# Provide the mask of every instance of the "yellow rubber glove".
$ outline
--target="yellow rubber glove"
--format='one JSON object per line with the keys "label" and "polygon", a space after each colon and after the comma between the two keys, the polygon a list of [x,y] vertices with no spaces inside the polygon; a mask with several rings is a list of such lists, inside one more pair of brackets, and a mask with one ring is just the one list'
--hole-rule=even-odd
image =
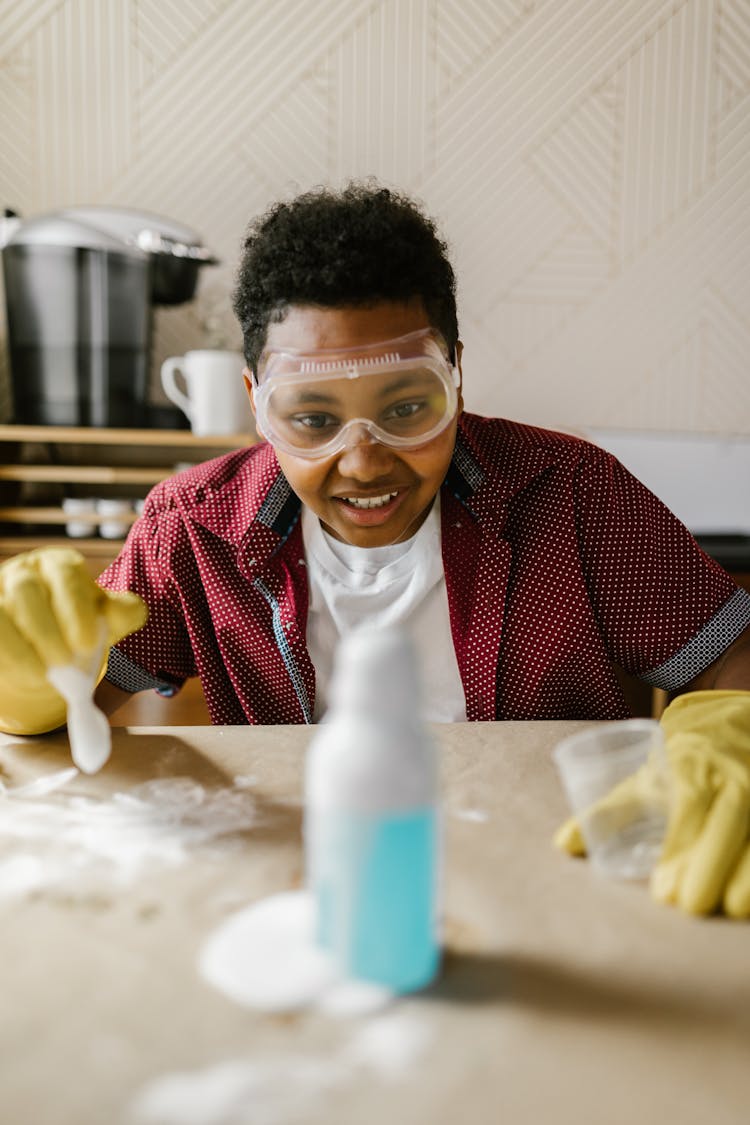
{"label": "yellow rubber glove", "polygon": [[[673,904],[692,914],[706,914],[722,908],[727,915],[738,918],[750,917],[750,691],[698,691],[679,696],[665,710],[660,721],[665,734],[671,793],[667,830],[660,860],[651,876],[650,891],[657,901]],[[631,799],[635,789],[650,789],[652,769],[648,764],[614,788],[603,801],[614,807]],[[553,843],[570,854],[585,855],[585,846],[576,819],[571,817],[558,831]]]}
{"label": "yellow rubber glove", "polygon": [[666,737],[673,791],[667,832],[661,858],[651,877],[651,894],[659,901],[676,904],[690,913],[703,914],[722,908],[727,915],[739,918],[750,917],[750,691],[698,691],[678,697],[666,709],[660,721]]}
{"label": "yellow rubber glove", "polygon": [[47,547],[21,554],[0,565],[0,730],[15,735],[32,735],[52,730],[64,724],[67,704],[47,680],[46,668],[74,664],[82,667],[89,666],[104,642],[104,660],[99,679],[106,666],[106,656],[111,645],[146,624],[147,610],[141,598],[134,594],[110,592],[99,587],[89,575],[81,555],[69,547]]}

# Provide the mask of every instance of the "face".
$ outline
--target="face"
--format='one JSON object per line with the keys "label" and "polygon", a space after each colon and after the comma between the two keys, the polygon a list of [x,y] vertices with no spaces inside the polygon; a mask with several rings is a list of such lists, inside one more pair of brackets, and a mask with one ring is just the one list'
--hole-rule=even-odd
{"label": "face", "polygon": [[[278,461],[295,494],[316,514],[327,532],[338,539],[359,547],[378,547],[410,538],[424,522],[451,462],[462,399],[459,391],[458,411],[449,426],[424,446],[411,450],[397,450],[373,440],[363,440],[322,460],[310,460],[276,449]],[[289,348],[304,352],[353,347],[391,339],[431,326],[421,301],[409,302],[385,302],[368,307],[321,308],[316,306],[292,306],[281,323],[270,323],[266,342],[269,349]],[[389,498],[377,507],[361,507],[362,501]],[[245,378],[253,402],[251,379],[246,369]]]}

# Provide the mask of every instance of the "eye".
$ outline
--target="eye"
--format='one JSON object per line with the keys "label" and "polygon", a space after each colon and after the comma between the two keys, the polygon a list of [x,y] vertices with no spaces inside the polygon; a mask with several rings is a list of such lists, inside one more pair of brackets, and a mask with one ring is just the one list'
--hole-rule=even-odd
{"label": "eye", "polygon": [[410,419],[424,409],[425,404],[423,400],[417,401],[406,401],[395,404],[388,408],[386,412],[386,418],[393,418],[399,420],[405,420]]}
{"label": "eye", "polygon": [[394,413],[397,417],[402,418],[410,417],[420,410],[422,404],[414,402],[398,404],[394,409]]}
{"label": "eye", "polygon": [[292,419],[292,424],[303,429],[314,430],[321,430],[327,427],[338,425],[337,419],[329,414],[321,413],[296,414]]}

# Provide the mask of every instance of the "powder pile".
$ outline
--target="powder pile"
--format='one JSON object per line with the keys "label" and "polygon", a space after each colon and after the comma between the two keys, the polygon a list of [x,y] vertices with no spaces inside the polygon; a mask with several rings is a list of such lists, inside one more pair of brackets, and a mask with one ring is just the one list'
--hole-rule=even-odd
{"label": "powder pile", "polygon": [[255,798],[242,787],[207,788],[186,777],[158,778],[102,799],[65,791],[79,773],[74,767],[14,788],[0,787],[0,899],[17,898],[40,891],[64,889],[68,893],[96,883],[128,885],[144,872],[181,865],[198,848],[252,827],[258,820]]}
{"label": "powder pile", "polygon": [[335,1051],[248,1059],[232,1059],[201,1069],[168,1074],[156,1079],[143,1088],[132,1103],[129,1116],[134,1125],[288,1125],[293,1121],[309,1121],[318,1101],[334,1091],[353,1085],[363,1078],[374,1078],[391,1083],[404,1079],[428,1047],[431,1037],[429,1025],[415,1014],[404,1011],[394,1011],[371,1018],[346,1035],[341,1045]]}
{"label": "powder pile", "polygon": [[312,1006],[333,1015],[350,1016],[376,1012],[394,999],[391,991],[375,984],[342,978],[329,954],[315,944],[315,903],[312,895],[305,891],[289,891],[264,898],[228,918],[209,937],[200,953],[199,970],[205,979],[235,1003],[261,1011],[277,1012],[292,1011]]}

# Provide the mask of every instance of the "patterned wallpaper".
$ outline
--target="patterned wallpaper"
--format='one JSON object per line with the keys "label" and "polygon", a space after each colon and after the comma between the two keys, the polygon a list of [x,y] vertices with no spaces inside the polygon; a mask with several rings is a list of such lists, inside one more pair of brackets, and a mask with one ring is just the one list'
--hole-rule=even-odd
{"label": "patterned wallpaper", "polygon": [[154,369],[164,356],[215,341],[238,344],[227,302],[240,241],[249,217],[274,199],[316,184],[372,174],[417,196],[440,221],[457,266],[468,408],[559,427],[622,426],[750,434],[750,0],[201,0],[0,0],[0,203],[27,215],[76,203],[108,203],[148,209],[192,225],[223,262],[205,273],[195,302],[156,314]]}

